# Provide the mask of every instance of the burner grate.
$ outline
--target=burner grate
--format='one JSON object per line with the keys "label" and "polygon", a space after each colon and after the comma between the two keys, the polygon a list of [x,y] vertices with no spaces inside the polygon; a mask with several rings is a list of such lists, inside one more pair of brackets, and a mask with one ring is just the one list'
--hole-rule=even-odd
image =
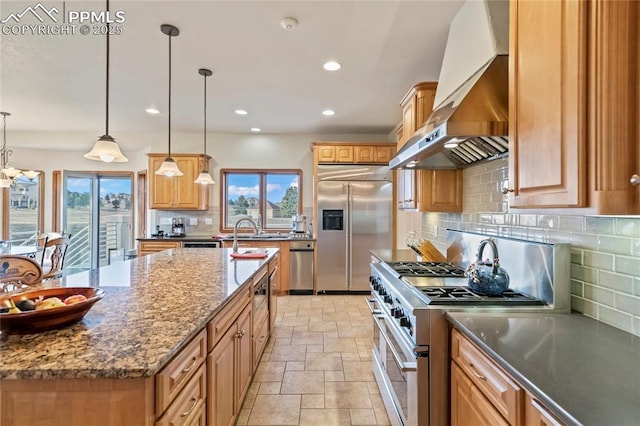
{"label": "burner grate", "polygon": [[401,276],[441,277],[464,277],[465,270],[458,266],[449,263],[441,262],[389,262],[388,265]]}
{"label": "burner grate", "polygon": [[543,301],[522,293],[508,289],[501,296],[493,296],[481,295],[474,293],[466,287],[425,287],[419,289],[427,298],[429,304],[476,304],[521,306],[530,305],[545,305]]}

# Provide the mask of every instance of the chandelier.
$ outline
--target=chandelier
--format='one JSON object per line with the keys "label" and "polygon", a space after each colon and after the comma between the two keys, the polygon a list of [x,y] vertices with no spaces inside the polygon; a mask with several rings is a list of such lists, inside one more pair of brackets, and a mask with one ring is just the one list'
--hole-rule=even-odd
{"label": "chandelier", "polygon": [[6,118],[12,114],[8,112],[0,112],[3,117],[3,140],[2,147],[0,150],[0,188],[8,188],[18,180],[21,176],[25,176],[27,179],[32,180],[38,176],[39,172],[33,170],[25,171],[15,168],[9,164],[9,158],[12,154],[12,150],[6,148]]}

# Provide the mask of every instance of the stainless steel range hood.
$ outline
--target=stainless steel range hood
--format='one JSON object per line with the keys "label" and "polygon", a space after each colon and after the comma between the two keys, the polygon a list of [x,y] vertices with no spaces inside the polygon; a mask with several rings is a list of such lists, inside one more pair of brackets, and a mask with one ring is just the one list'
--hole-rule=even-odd
{"label": "stainless steel range hood", "polygon": [[468,0],[453,20],[450,29],[435,100],[436,107],[424,126],[417,131],[389,163],[390,168],[443,169],[462,168],[479,162],[502,157],[508,153],[508,0]]}

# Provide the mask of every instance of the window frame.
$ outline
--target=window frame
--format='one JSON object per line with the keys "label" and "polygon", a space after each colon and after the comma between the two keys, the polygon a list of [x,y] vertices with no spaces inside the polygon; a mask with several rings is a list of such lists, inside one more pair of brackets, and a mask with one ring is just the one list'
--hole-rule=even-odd
{"label": "window frame", "polygon": [[[2,234],[1,236],[2,240],[10,240],[10,188],[2,188]],[[38,188],[37,229],[42,232],[44,228],[45,181],[45,173],[41,170],[35,170],[39,172],[38,177]]]}
{"label": "window frame", "polygon": [[303,207],[303,192],[302,188],[303,176],[303,169],[261,169],[237,168],[220,169],[220,178],[221,182],[220,189],[220,230],[224,233],[229,233],[233,232],[233,227],[226,227],[227,213],[227,196],[228,176],[232,174],[255,174],[259,175],[259,211],[262,221],[259,225],[266,232],[289,232],[291,227],[281,228],[267,227],[266,202],[267,202],[266,191],[266,179],[267,175],[282,174],[297,174],[298,178],[298,206],[297,213],[301,215]]}

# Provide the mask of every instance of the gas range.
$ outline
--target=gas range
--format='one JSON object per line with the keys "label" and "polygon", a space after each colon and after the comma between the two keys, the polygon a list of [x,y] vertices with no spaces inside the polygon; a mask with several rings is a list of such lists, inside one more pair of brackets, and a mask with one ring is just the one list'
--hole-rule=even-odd
{"label": "gas range", "polygon": [[537,306],[546,305],[545,301],[528,295],[520,291],[509,289],[499,296],[488,296],[475,293],[467,287],[464,268],[450,263],[442,262],[423,262],[413,261],[411,262],[385,262],[384,266],[397,275],[399,279],[416,289],[419,295],[423,298],[424,302],[430,305],[463,305],[524,306],[528,305]]}

